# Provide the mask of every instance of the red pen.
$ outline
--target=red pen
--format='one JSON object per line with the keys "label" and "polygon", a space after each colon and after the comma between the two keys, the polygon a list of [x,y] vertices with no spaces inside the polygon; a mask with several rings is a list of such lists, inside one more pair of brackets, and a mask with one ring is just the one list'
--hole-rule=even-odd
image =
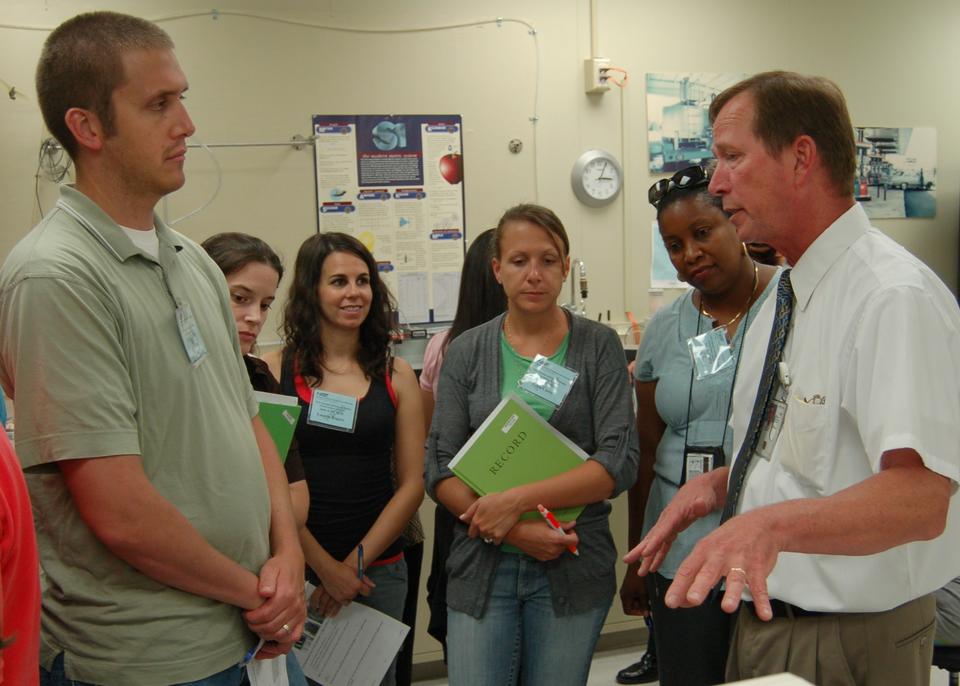
{"label": "red pen", "polygon": [[[537,508],[540,514],[551,529],[559,533],[563,534],[567,533],[563,529],[553,513],[541,504],[537,504]],[[579,556],[577,546],[572,544],[567,546],[568,551],[574,555]]]}

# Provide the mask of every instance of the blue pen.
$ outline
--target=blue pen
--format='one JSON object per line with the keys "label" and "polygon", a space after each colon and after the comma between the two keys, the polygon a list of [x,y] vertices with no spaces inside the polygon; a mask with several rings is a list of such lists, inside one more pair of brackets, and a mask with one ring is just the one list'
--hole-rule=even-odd
{"label": "blue pen", "polygon": [[244,657],[243,661],[241,662],[241,666],[245,666],[249,664],[253,659],[257,652],[261,649],[265,642],[264,639],[261,638],[256,645],[249,650]]}
{"label": "blue pen", "polygon": [[363,545],[361,542],[358,546],[358,558],[357,567],[358,579],[362,581],[364,576],[363,549]]}

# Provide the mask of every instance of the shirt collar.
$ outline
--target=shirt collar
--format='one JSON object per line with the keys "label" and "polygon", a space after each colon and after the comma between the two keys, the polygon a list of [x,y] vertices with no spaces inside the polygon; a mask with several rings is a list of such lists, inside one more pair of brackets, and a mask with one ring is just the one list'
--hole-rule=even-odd
{"label": "shirt collar", "polygon": [[[60,196],[57,205],[76,219],[89,232],[119,261],[124,261],[135,255],[140,255],[152,260],[154,259],[141,251],[125,233],[94,201],[71,185],[63,184],[60,188]],[[179,252],[184,246],[180,236],[166,225],[155,213],[154,220],[161,253],[165,250]]]}
{"label": "shirt collar", "polygon": [[868,217],[860,204],[855,202],[850,208],[839,217],[807,248],[791,271],[790,277],[797,303],[801,310],[805,310],[817,286],[832,266],[846,251],[851,245],[869,230],[870,224]]}

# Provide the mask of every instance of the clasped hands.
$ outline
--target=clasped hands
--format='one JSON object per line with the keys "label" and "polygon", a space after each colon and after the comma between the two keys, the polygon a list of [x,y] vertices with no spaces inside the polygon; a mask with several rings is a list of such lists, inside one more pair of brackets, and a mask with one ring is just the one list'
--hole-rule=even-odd
{"label": "clasped hands", "polygon": [[321,580],[308,601],[311,608],[318,611],[325,616],[332,617],[336,616],[342,608],[348,604],[359,595],[367,597],[376,586],[370,578],[365,575],[359,579],[357,561],[358,552],[356,548],[342,561],[334,561],[316,572]]}
{"label": "clasped hands", "polygon": [[263,602],[256,608],[243,613],[249,629],[266,641],[255,657],[259,659],[267,659],[287,654],[301,635],[306,617],[306,603],[304,595],[304,565],[302,553],[294,551],[289,553],[279,553],[269,559],[261,568],[258,580],[258,593]]}
{"label": "clasped hands", "polygon": [[509,543],[537,560],[546,561],[560,557],[569,546],[577,546],[580,540],[574,531],[575,521],[561,523],[563,534],[553,530],[544,521],[520,520],[521,515],[526,511],[519,498],[510,490],[499,493],[492,493],[476,499],[459,518],[468,526],[468,537],[481,538],[487,543],[499,545],[503,542]]}
{"label": "clasped hands", "polygon": [[[739,607],[745,586],[749,587],[758,617],[764,621],[772,618],[766,580],[775,565],[780,549],[769,517],[768,508],[759,508],[732,518],[699,541],[677,570],[664,598],[665,605],[670,608],[698,606],[706,600],[723,577],[726,581],[721,608],[731,614]],[[630,565],[639,564],[636,574],[643,576],[659,569],[677,535],[696,520],[721,508],[723,504],[717,479],[726,479],[726,469],[723,474],[708,474],[689,481],[680,489],[661,514],[657,522],[639,544],[623,558]]]}

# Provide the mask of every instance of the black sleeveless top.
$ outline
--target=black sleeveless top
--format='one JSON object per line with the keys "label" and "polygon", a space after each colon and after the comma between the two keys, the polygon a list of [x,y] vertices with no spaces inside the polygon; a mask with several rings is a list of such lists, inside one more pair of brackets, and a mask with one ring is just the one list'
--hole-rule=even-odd
{"label": "black sleeveless top", "polygon": [[[342,561],[356,546],[374,523],[395,492],[392,472],[396,411],[384,379],[372,378],[369,390],[359,403],[355,431],[349,433],[307,424],[308,403],[297,391],[292,359],[284,359],[281,370],[280,393],[296,396],[302,409],[295,434],[310,496],[307,529],[332,557]],[[392,557],[402,552],[402,541],[398,538],[381,555],[379,560]]]}

